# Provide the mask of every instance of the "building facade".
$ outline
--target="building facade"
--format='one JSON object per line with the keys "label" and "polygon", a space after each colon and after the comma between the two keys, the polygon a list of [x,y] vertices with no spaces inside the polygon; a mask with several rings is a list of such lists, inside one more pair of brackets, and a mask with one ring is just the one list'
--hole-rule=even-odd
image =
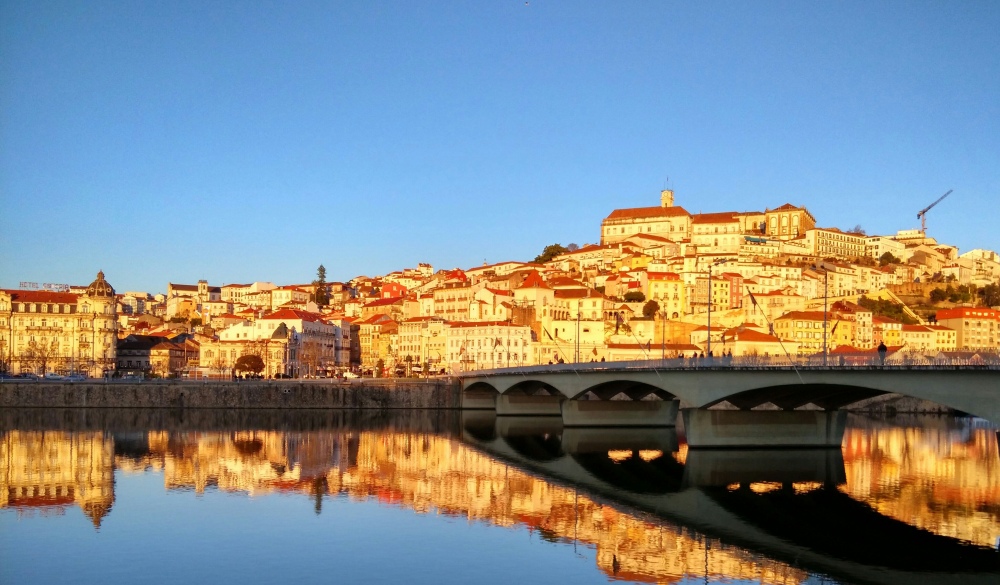
{"label": "building facade", "polygon": [[99,272],[96,279],[86,288],[84,294],[21,290],[0,290],[0,369],[13,373],[56,374],[82,374],[94,377],[99,377],[115,368],[118,323],[114,288],[105,280],[103,272]]}

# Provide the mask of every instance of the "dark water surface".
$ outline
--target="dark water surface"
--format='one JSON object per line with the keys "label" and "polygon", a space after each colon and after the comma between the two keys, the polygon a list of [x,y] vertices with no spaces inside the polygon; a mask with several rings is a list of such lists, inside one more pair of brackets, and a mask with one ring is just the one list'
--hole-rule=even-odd
{"label": "dark water surface", "polygon": [[562,429],[559,420],[506,418],[442,410],[398,413],[85,410],[8,410],[0,413],[0,583],[602,583],[610,581],[657,583],[1000,583],[1000,458],[995,427],[976,419],[932,416],[879,419],[851,416],[842,449],[761,451],[689,450],[674,430]]}

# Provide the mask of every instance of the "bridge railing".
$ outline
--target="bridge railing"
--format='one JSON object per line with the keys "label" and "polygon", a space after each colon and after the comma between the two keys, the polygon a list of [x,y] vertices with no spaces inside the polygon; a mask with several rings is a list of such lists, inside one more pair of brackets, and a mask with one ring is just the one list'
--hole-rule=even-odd
{"label": "bridge railing", "polygon": [[1000,371],[1000,358],[941,358],[927,357],[917,354],[907,354],[897,353],[883,358],[877,354],[867,352],[830,354],[824,361],[823,356],[725,356],[710,358],[699,358],[693,357],[622,361],[565,363],[504,368],[481,369],[462,372],[459,376],[484,376],[538,373],[649,370],[871,370],[946,370],[967,369]]}

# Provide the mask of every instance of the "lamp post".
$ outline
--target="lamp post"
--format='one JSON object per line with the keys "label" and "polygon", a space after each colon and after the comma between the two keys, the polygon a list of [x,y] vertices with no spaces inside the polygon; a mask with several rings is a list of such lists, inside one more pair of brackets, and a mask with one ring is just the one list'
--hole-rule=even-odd
{"label": "lamp post", "polygon": [[706,351],[706,358],[710,360],[712,359],[711,348],[711,319],[712,297],[712,267],[720,265],[729,262],[729,259],[719,259],[709,265],[708,270],[708,325],[707,323],[708,333]]}

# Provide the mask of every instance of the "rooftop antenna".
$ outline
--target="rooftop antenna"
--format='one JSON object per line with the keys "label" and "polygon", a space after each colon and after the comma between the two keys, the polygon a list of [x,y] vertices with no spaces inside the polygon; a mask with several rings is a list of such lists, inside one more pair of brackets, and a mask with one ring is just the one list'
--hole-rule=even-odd
{"label": "rooftop antenna", "polygon": [[935,201],[931,204],[917,213],[917,218],[921,220],[921,231],[926,237],[926,213],[934,207],[949,195],[953,192],[953,190],[949,190]]}

